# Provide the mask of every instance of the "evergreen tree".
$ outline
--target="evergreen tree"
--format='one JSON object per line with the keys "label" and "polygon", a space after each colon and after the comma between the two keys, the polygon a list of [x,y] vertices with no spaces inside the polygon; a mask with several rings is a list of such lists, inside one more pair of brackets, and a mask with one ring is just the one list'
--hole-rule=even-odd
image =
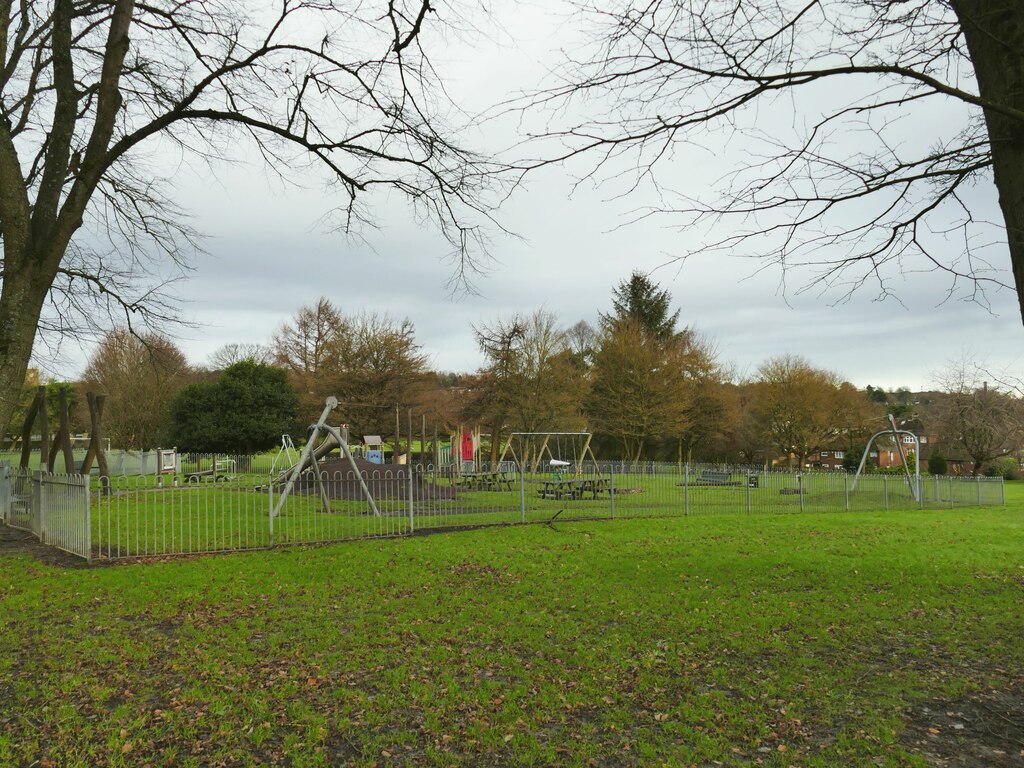
{"label": "evergreen tree", "polygon": [[671,296],[667,290],[662,290],[644,274],[635,270],[629,279],[622,282],[613,289],[613,313],[609,315],[601,314],[602,325],[607,329],[624,320],[635,321],[640,327],[659,339],[666,339],[677,335],[676,326],[680,312],[669,314]]}
{"label": "evergreen tree", "polygon": [[274,446],[284,433],[294,431],[299,399],[288,382],[288,374],[283,370],[250,361],[243,361],[226,368],[215,381],[192,384],[180,390],[170,404],[170,439],[183,451],[250,454]]}

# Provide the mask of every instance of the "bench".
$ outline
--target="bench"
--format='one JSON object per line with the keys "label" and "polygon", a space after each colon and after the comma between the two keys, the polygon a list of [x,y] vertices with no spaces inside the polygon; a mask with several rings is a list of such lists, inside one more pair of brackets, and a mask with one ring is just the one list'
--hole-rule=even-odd
{"label": "bench", "polygon": [[[738,486],[744,485],[744,481],[733,480],[731,473],[727,471],[711,470],[702,470],[698,476],[690,479],[690,484],[700,486],[715,486],[719,487]],[[688,484],[685,482],[676,484],[681,486]]]}

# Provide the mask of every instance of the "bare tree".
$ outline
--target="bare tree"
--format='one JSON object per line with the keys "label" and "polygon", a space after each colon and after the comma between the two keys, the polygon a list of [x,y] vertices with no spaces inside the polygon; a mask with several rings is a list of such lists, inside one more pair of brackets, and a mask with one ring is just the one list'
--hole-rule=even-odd
{"label": "bare tree", "polygon": [[153,334],[136,335],[125,328],[117,328],[107,334],[90,357],[82,379],[85,388],[106,395],[107,403],[104,418],[105,436],[110,438],[116,446],[127,449],[151,449],[164,438],[169,417],[170,403],[176,393],[190,382],[192,375],[184,355],[168,338]]}
{"label": "bare tree", "polygon": [[978,475],[985,463],[1010,453],[1024,444],[1024,402],[1011,391],[1005,391],[980,378],[978,368],[968,360],[949,364],[939,375],[943,395],[937,404],[937,425],[943,442],[951,453],[962,452],[973,461],[973,474]]}
{"label": "bare tree", "polygon": [[0,394],[0,424],[8,422],[40,327],[67,333],[97,320],[97,308],[120,315],[129,325],[143,323],[154,314],[169,314],[157,286],[193,251],[195,236],[172,196],[172,186],[147,159],[147,153],[166,151],[212,163],[238,147],[264,160],[269,172],[324,179],[337,202],[338,225],[347,230],[368,217],[364,194],[379,187],[399,190],[448,237],[458,256],[458,276],[471,267],[470,252],[482,242],[480,224],[490,219],[481,198],[487,182],[480,159],[453,142],[442,115],[451,113],[423,47],[442,12],[456,18],[458,11],[426,0],[251,3],[221,0],[198,3],[72,0],[0,0]]}
{"label": "bare tree", "polygon": [[402,422],[406,419],[405,409],[414,405],[418,408],[429,387],[427,360],[415,338],[415,327],[408,318],[398,321],[386,314],[362,313],[346,320],[352,329],[352,336],[336,346],[334,390],[343,403],[360,404],[344,416],[358,434],[389,434],[394,424],[394,407],[399,407]]}
{"label": "bare tree", "polygon": [[270,348],[264,345],[255,343],[228,343],[214,351],[209,358],[209,367],[215,371],[221,371],[239,362],[248,361],[261,364],[269,364],[273,358],[273,354]]}
{"label": "bare tree", "polygon": [[580,408],[587,389],[587,382],[571,347],[570,332],[560,327],[556,316],[550,310],[540,309],[527,316],[517,315],[475,329],[478,343],[487,360],[463,413],[465,418],[483,422],[491,436],[492,456],[497,459],[504,437],[510,432],[531,432],[580,431],[584,423]]}
{"label": "bare tree", "polygon": [[866,396],[832,372],[815,368],[802,358],[790,354],[770,359],[760,367],[757,378],[752,387],[751,420],[754,432],[768,446],[803,467],[807,456],[845,438],[852,422],[859,424],[867,400]]}
{"label": "bare tree", "polygon": [[[1016,0],[735,0],[707,3],[672,0],[579,0],[580,16],[592,22],[592,44],[565,65],[561,84],[526,99],[527,108],[551,111],[535,157],[522,163],[524,173],[550,163],[582,159],[588,177],[598,172],[625,179],[625,194],[650,181],[661,191],[663,204],[638,211],[637,216],[669,214],[683,227],[706,225],[712,232],[698,250],[748,256],[781,267],[783,286],[791,269],[800,268],[812,277],[800,290],[826,291],[841,300],[867,285],[881,296],[894,296],[893,279],[923,270],[939,270],[949,275],[949,295],[965,293],[984,304],[987,288],[1009,284],[1000,239],[1008,241],[1013,280],[1024,319],[1024,6]],[[682,150],[703,144],[730,153],[738,170],[723,181],[714,199],[694,200],[661,185],[662,172]],[[991,188],[994,181],[1005,225],[991,224],[973,184]],[[727,139],[737,131],[748,139],[738,146]]]}
{"label": "bare tree", "polygon": [[415,329],[408,319],[399,322],[383,314],[368,313],[352,316],[346,315],[326,298],[321,298],[313,305],[300,308],[291,321],[282,325],[272,343],[275,364],[285,369],[300,398],[300,417],[312,421],[322,410],[325,396],[337,396],[346,409],[343,415],[355,434],[388,433],[387,427],[393,426],[394,407],[404,408],[417,403],[430,384],[426,369],[426,359],[415,340]]}

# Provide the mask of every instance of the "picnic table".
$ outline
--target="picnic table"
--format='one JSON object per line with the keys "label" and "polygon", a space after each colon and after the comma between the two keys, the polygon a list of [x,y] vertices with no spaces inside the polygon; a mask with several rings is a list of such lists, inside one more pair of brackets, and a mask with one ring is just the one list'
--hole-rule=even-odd
{"label": "picnic table", "polygon": [[593,477],[591,478],[565,478],[546,480],[541,480],[541,487],[538,491],[538,495],[542,498],[561,500],[567,499],[569,500],[582,499],[588,496],[595,500],[603,493],[611,493],[611,486],[609,478],[601,477]]}
{"label": "picnic table", "polygon": [[484,490],[488,491],[495,490],[513,490],[513,477],[507,473],[500,471],[482,471],[478,472],[465,472],[455,477],[455,486],[467,490]]}

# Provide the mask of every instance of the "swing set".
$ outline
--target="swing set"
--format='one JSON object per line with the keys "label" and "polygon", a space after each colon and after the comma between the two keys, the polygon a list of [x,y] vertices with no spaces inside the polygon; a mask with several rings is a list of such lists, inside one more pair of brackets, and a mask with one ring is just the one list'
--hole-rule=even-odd
{"label": "swing set", "polygon": [[586,432],[512,432],[508,437],[498,461],[499,466],[509,457],[522,473],[541,471],[545,463],[556,472],[561,468],[579,475],[583,473],[583,466],[588,457],[596,469],[597,461],[590,447],[593,434]]}

